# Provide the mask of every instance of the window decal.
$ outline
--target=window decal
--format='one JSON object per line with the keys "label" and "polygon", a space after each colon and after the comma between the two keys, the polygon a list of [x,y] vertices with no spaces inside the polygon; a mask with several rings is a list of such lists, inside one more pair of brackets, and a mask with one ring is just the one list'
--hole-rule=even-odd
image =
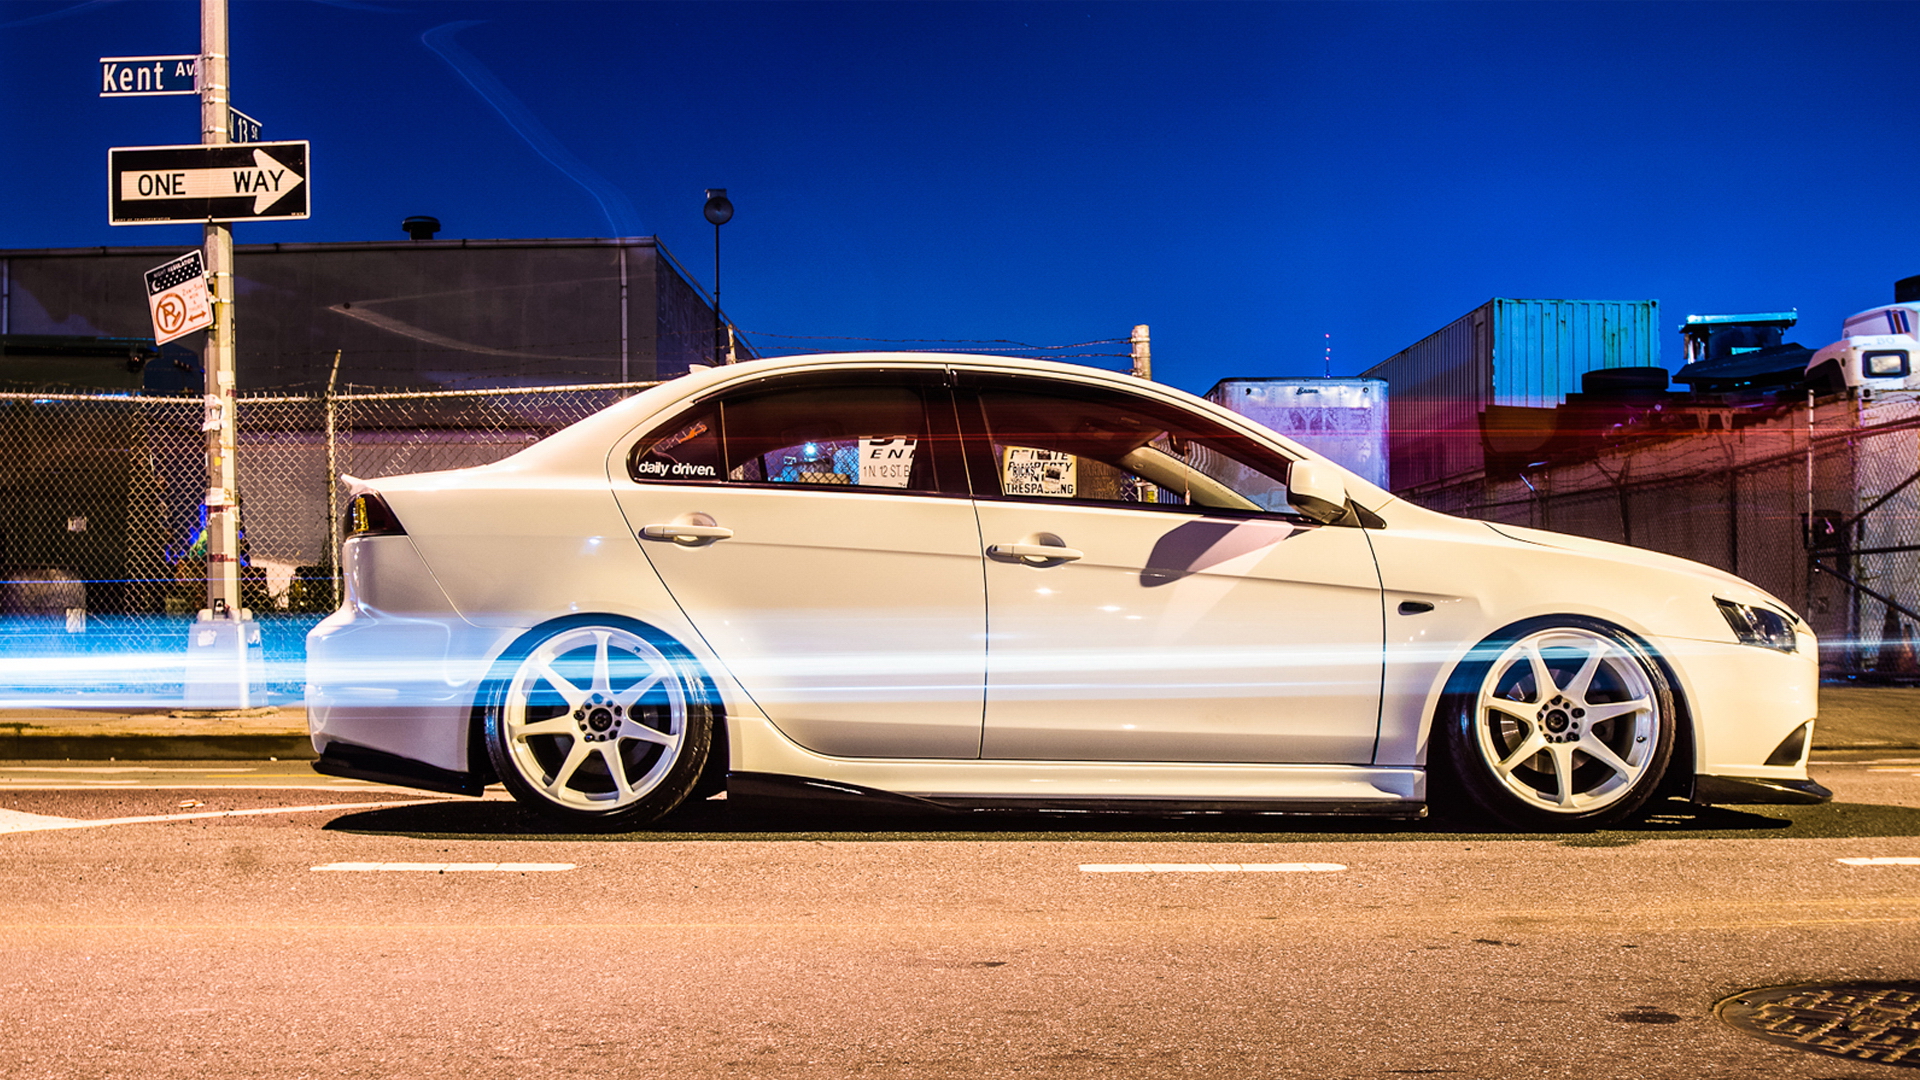
{"label": "window decal", "polygon": [[1065,452],[1018,446],[1003,447],[1002,474],[1002,492],[1007,495],[1038,496],[1065,498],[1074,498],[1077,493],[1077,458]]}
{"label": "window decal", "polygon": [[689,423],[673,433],[649,444],[644,441],[636,446],[630,461],[630,474],[636,480],[716,480],[722,476],[718,463],[719,447],[710,418],[703,417]]}
{"label": "window decal", "polygon": [[861,438],[860,443],[856,483],[866,486],[904,489],[908,487],[918,440],[909,438]]}

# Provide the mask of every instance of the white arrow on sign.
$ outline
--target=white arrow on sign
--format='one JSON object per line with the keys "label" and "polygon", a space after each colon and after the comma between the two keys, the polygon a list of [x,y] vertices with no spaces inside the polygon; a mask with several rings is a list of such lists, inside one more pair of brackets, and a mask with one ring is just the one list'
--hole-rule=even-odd
{"label": "white arrow on sign", "polygon": [[131,171],[121,173],[120,199],[129,201],[162,199],[256,197],[252,213],[259,214],[303,183],[304,178],[263,151],[255,149],[253,168],[240,167]]}

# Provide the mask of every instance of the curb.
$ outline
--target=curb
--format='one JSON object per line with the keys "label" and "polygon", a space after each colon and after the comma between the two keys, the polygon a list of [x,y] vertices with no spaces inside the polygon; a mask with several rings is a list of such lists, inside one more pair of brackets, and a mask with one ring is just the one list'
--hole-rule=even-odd
{"label": "curb", "polygon": [[0,759],[37,761],[54,760],[173,760],[315,760],[317,756],[307,735],[118,735],[70,736],[6,733],[0,735]]}

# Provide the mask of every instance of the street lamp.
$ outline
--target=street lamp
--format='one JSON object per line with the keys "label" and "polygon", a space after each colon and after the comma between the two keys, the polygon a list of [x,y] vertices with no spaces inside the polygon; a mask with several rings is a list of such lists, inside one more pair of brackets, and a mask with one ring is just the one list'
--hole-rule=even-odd
{"label": "street lamp", "polygon": [[730,220],[734,212],[733,206],[726,196],[726,189],[706,189],[707,200],[703,209],[704,217],[715,226],[715,267],[713,296],[714,328],[714,359],[716,364],[726,363],[722,329],[723,324],[720,303],[720,227]]}

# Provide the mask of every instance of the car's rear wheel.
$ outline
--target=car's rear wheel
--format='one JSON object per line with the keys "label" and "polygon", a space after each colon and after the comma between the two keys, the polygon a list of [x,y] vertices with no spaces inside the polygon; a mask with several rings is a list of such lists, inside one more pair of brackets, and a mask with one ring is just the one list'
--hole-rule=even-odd
{"label": "car's rear wheel", "polygon": [[1473,808],[1507,825],[1531,829],[1583,828],[1618,823],[1642,809],[1658,790],[1673,753],[1677,722],[1674,692],[1660,664],[1636,640],[1613,626],[1590,620],[1568,617],[1524,622],[1475,649],[1456,674],[1443,722],[1444,758],[1455,786]]}
{"label": "car's rear wheel", "polygon": [[614,621],[572,621],[528,636],[497,665],[484,706],[484,735],[494,768],[509,791],[522,804],[573,824],[600,828],[635,827],[657,819],[682,803],[699,779],[711,748],[712,715],[697,666],[669,641],[658,640],[634,626]]}

